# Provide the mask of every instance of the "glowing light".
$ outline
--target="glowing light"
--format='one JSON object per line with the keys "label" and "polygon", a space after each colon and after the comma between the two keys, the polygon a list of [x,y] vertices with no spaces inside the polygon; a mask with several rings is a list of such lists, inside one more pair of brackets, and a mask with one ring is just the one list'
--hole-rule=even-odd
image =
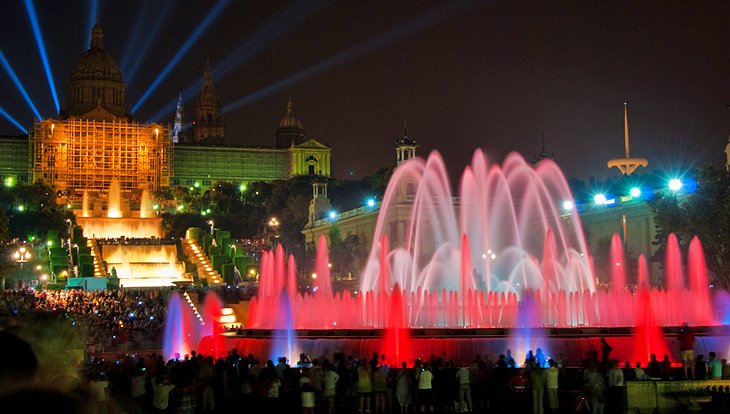
{"label": "glowing light", "polygon": [[681,180],[677,178],[674,178],[669,181],[668,185],[670,190],[674,192],[677,192],[681,190],[683,186],[683,184]]}
{"label": "glowing light", "polygon": [[178,205],[177,208],[178,211],[183,211],[184,207],[184,205],[180,204],[182,205]]}
{"label": "glowing light", "polygon": [[574,206],[574,204],[572,200],[564,200],[562,204],[562,208],[567,211],[573,210]]}
{"label": "glowing light", "polygon": [[22,132],[26,134],[28,133],[27,129],[22,126],[17,120],[8,113],[1,107],[0,108],[0,114],[22,131]]}
{"label": "glowing light", "polygon": [[330,219],[335,219],[337,214],[335,213],[337,212],[331,211],[330,211],[328,215]]}
{"label": "glowing light", "polygon": [[316,279],[317,278],[317,274],[316,273],[312,273],[311,276],[312,279]]}
{"label": "glowing light", "polygon": [[388,31],[325,60],[244,97],[223,107],[223,112],[227,113],[246,106],[252,103],[333,68],[342,65],[362,56],[380,49],[409,36],[424,30],[446,19],[467,11],[482,3],[478,1],[469,1],[467,2],[451,2],[443,6],[436,8],[421,16],[399,25],[394,29]]}
{"label": "glowing light", "polygon": [[7,177],[5,180],[4,185],[7,187],[13,187],[14,185],[14,181],[13,177]]}
{"label": "glowing light", "polygon": [[637,187],[634,187],[630,189],[630,195],[633,197],[640,197],[641,195],[641,189]]}
{"label": "glowing light", "polygon": [[17,208],[18,211],[23,212],[25,209],[24,205],[19,205]]}
{"label": "glowing light", "polygon": [[241,184],[239,188],[240,192],[245,192],[247,187],[246,188],[246,184]]}
{"label": "glowing light", "polygon": [[192,46],[211,25],[232,0],[219,0],[213,9],[209,12],[201,23],[180,49],[153,82],[136,104],[132,107],[132,113],[136,112],[139,108],[152,94],[172,70],[190,50]]}
{"label": "glowing light", "polygon": [[35,115],[36,119],[42,119],[40,113],[32,101],[26,90],[9,63],[1,50],[0,53],[0,62],[23,97]]}
{"label": "glowing light", "polygon": [[605,205],[607,200],[605,194],[596,194],[594,197],[594,203],[597,205]]}
{"label": "glowing light", "polygon": [[33,30],[36,41],[45,71],[54,102],[55,106],[56,112],[60,111],[60,106],[52,74],[49,60],[47,54],[42,34],[34,6],[32,0],[25,0],[25,4]]}
{"label": "glowing light", "polygon": [[367,200],[367,206],[370,207],[374,207],[375,203],[375,200],[371,198]]}

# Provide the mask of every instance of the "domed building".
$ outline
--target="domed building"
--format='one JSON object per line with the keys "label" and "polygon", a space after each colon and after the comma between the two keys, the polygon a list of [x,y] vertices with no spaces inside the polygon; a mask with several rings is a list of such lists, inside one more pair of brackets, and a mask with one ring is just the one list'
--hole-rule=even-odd
{"label": "domed building", "polygon": [[101,108],[117,119],[125,118],[125,94],[126,88],[122,78],[122,74],[113,58],[104,50],[102,29],[98,24],[93,27],[90,48],[81,55],[75,65],[67,85],[67,103],[66,116],[83,119],[103,117],[103,113],[91,114],[97,108]]}
{"label": "domed building", "polygon": [[294,104],[290,97],[275,133],[275,146],[229,145],[225,143],[226,131],[221,109],[215,91],[211,66],[207,63],[203,75],[201,91],[196,103],[195,117],[186,133],[182,127],[182,103],[178,103],[174,129],[160,123],[142,124],[134,121],[126,108],[126,87],[123,76],[115,60],[104,48],[102,27],[98,23],[92,30],[89,48],[78,57],[67,83],[65,105],[57,117],[37,121],[30,133],[27,148],[22,139],[8,137],[3,141],[11,151],[0,151],[0,166],[8,165],[8,173],[0,172],[1,177],[19,182],[33,182],[41,178],[56,187],[61,197],[58,201],[79,206],[85,193],[102,202],[106,199],[112,181],[119,182],[124,200],[135,200],[145,190],[153,191],[176,185],[205,189],[218,180],[245,184],[250,182],[280,180],[299,175],[331,176],[330,163],[331,148],[313,139],[308,139],[300,121],[294,114]]}
{"label": "domed building", "polygon": [[160,187],[169,187],[171,146],[169,135],[162,124],[142,124],[134,122],[125,113],[125,86],[122,75],[115,61],[104,49],[102,28],[98,24],[93,27],[89,49],[82,54],[75,64],[66,88],[66,105],[57,119],[51,118],[37,121],[29,137],[32,156],[30,161],[31,181],[42,179],[56,186],[64,201],[78,203],[86,192],[93,198],[104,200],[112,181],[118,181],[126,199],[136,198],[143,190],[157,191]]}

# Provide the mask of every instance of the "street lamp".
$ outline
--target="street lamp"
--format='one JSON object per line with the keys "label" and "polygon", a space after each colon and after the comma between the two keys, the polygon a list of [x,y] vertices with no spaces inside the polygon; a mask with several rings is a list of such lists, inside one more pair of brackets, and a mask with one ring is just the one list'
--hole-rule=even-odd
{"label": "street lamp", "polygon": [[273,217],[269,220],[268,225],[273,229],[274,241],[274,247],[276,244],[276,240],[277,240],[279,236],[277,230],[280,223],[276,217]]}
{"label": "street lamp", "polygon": [[23,265],[30,260],[31,254],[29,250],[24,246],[22,246],[17,250],[12,255],[14,259],[20,266],[20,284],[22,287],[23,275]]}

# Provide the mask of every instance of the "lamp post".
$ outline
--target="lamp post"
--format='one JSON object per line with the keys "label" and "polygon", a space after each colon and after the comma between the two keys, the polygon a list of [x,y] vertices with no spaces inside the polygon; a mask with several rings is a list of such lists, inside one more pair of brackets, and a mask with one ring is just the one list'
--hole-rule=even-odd
{"label": "lamp post", "polygon": [[20,285],[22,288],[23,280],[23,265],[30,260],[31,254],[29,250],[25,246],[21,246],[20,248],[13,253],[13,257],[16,262],[19,263],[20,268],[20,272],[19,276],[20,280]]}
{"label": "lamp post", "polygon": [[280,223],[276,217],[273,217],[269,220],[268,225],[273,229],[274,241],[272,245],[275,247],[276,246],[279,235],[277,231],[280,224]]}

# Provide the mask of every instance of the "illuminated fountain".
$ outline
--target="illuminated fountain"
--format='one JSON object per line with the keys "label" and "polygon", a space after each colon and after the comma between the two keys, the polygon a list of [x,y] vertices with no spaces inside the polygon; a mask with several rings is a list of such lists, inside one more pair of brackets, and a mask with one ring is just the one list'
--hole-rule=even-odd
{"label": "illuminated fountain", "polygon": [[[626,287],[627,268],[620,238],[614,237],[611,247],[610,289],[597,289],[592,263],[577,212],[563,210],[563,201],[574,199],[557,164],[548,159],[533,167],[517,154],[510,154],[501,165],[489,165],[481,151],[477,151],[462,175],[458,197],[453,196],[443,160],[435,151],[426,161],[417,158],[404,163],[394,172],[382,202],[369,259],[362,274],[360,294],[352,295],[347,291],[333,295],[330,287],[327,251],[324,239],[319,241],[314,292],[301,295],[294,290],[293,259],[287,260],[281,247],[262,256],[259,296],[252,301],[248,326],[255,329],[276,329],[281,295],[287,295],[292,308],[292,325],[299,330],[337,330],[387,329],[392,326],[394,296],[403,296],[402,317],[409,328],[417,330],[458,330],[501,329],[495,349],[512,347],[514,355],[542,346],[544,352],[557,347],[574,354],[597,341],[589,335],[575,340],[579,345],[546,337],[546,330],[571,329],[597,333],[611,328],[619,332],[630,330],[637,335],[617,335],[612,340],[620,358],[647,361],[649,351],[662,355],[668,348],[660,327],[679,326],[685,321],[696,326],[717,326],[712,310],[703,253],[699,240],[693,239],[684,273],[677,240],[671,236],[667,245],[666,290],[649,287],[645,258],[640,258],[639,278],[641,282],[636,293]],[[459,341],[430,338],[428,347],[414,338],[413,353],[442,348],[463,354],[487,346],[462,337]],[[385,346],[361,343],[350,347],[362,350]],[[681,310],[680,303],[693,303],[693,311]]]}
{"label": "illuminated fountain", "polygon": [[164,234],[162,227],[162,219],[157,216],[152,207],[152,201],[147,190],[142,191],[139,212],[129,210],[128,203],[124,209],[120,186],[118,180],[112,180],[108,193],[106,211],[102,210],[98,200],[93,211],[89,207],[91,200],[89,194],[85,191],[81,211],[76,211],[78,225],[82,227],[84,236],[99,244],[99,249],[102,259],[107,265],[107,272],[115,271],[119,280],[120,286],[129,287],[171,286],[178,281],[191,281],[184,278],[185,269],[183,263],[177,259],[177,248],[175,244],[160,242]]}
{"label": "illuminated fountain", "polygon": [[175,354],[179,354],[180,358],[190,354],[194,350],[203,354],[212,356],[215,358],[227,356],[223,339],[220,319],[222,314],[222,302],[215,292],[211,291],[206,293],[202,312],[198,310],[192,298],[185,292],[173,292],[169,298],[163,338],[163,357],[167,359],[175,358]]}

